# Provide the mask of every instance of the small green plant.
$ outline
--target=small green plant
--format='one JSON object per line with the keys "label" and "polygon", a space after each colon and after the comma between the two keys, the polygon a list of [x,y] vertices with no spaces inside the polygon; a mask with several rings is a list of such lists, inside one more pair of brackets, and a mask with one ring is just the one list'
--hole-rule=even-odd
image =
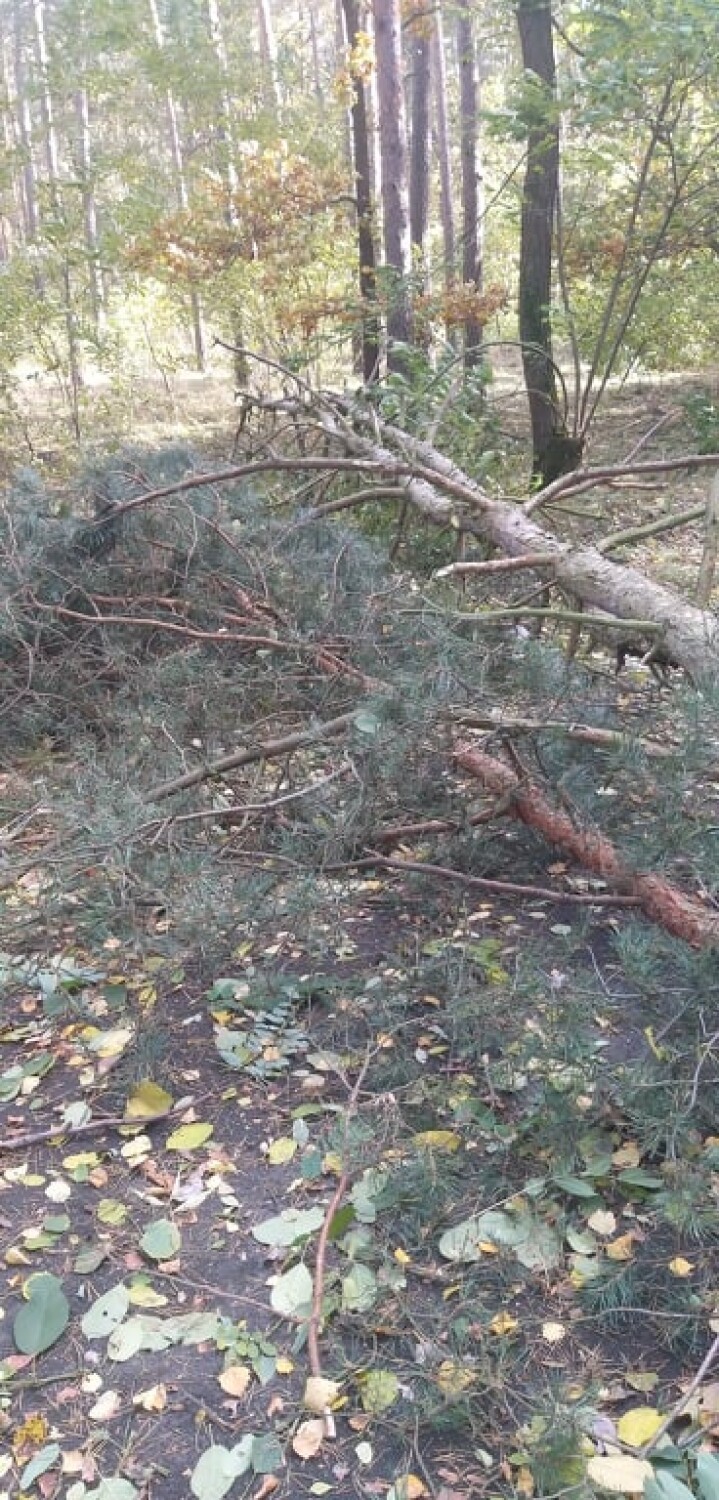
{"label": "small green plant", "polygon": [[682,403],[691,430],[694,436],[696,449],[701,453],[711,453],[719,451],[719,405],[709,390],[703,389],[688,395]]}

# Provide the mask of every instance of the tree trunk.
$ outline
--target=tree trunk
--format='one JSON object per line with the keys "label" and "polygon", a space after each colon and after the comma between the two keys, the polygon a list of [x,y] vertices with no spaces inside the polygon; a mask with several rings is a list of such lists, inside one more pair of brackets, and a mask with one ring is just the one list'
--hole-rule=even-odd
{"label": "tree trunk", "polygon": [[409,189],[410,211],[410,235],[414,270],[421,288],[425,290],[427,281],[426,243],[429,213],[429,179],[431,60],[432,19],[421,13],[413,18],[408,28],[411,69],[411,133]]}
{"label": "tree trunk", "polygon": [[281,99],[277,61],[277,48],[270,4],[270,0],[257,0],[257,13],[260,43],[260,56],[265,85],[266,104],[275,111],[280,111]]}
{"label": "tree trunk", "polygon": [[[37,241],[39,229],[39,214],[37,181],[33,149],[33,136],[32,119],[25,63],[25,43],[20,5],[16,3],[14,10],[14,65],[18,135],[21,149],[22,171],[22,196],[25,238],[30,245]],[[42,296],[42,283],[38,272],[36,276],[38,291]]]}
{"label": "tree trunk", "polygon": [[[236,197],[239,186],[227,55],[218,0],[207,0],[209,32],[222,84],[220,104],[221,135],[223,148],[221,165],[226,187],[226,219],[231,228],[237,224]],[[239,306],[235,304],[230,313],[232,339],[235,349],[233,356],[233,371],[235,382],[239,388],[245,388],[249,384],[250,376],[249,362],[244,347],[245,334],[242,316]]]}
{"label": "tree trunk", "polygon": [[92,174],[91,144],[89,102],[87,91],[83,86],[75,93],[75,109],[77,128],[78,175],[81,183],[85,244],[87,254],[90,301],[95,332],[98,339],[103,336],[105,329],[105,309],[102,279],[99,256],[98,218]]}
{"label": "tree trunk", "polygon": [[[54,105],[50,84],[49,55],[46,36],[44,0],[32,0],[32,4],[39,78],[40,99],[50,206],[59,227],[63,217],[61,197],[59,144],[55,122]],[[62,253],[61,273],[63,309],[66,334],[69,382],[69,404],[75,436],[78,440],[81,436],[79,398],[82,382],[76,320],[69,260],[66,249]]]}
{"label": "tree trunk", "polygon": [[[436,132],[440,182],[440,212],[443,241],[445,289],[448,293],[456,282],[456,245],[450,143],[448,126],[447,83],[442,15],[439,5],[435,11],[433,39],[432,38]],[[454,335],[454,323],[447,319],[447,341],[451,343]]]}
{"label": "tree trunk", "polygon": [[387,324],[389,369],[401,372],[406,369],[406,360],[398,346],[412,343],[412,316],[410,290],[411,259],[409,221],[408,160],[405,107],[402,76],[400,0],[373,0],[377,73],[385,259],[388,278],[388,301]]}
{"label": "tree trunk", "polygon": [[559,124],[556,105],[556,70],[553,44],[551,0],[518,0],[517,12],[523,64],[545,99],[540,121],[529,128],[526,171],[522,197],[519,296],[519,330],[532,429],[533,473],[547,483],[553,476],[547,472],[548,455],[554,454],[553,467],[561,466],[561,453],[553,453],[564,434],[564,421],[558,414],[555,374],[552,359],[551,290],[553,239],[559,168]]}
{"label": "tree trunk", "polygon": [[[460,94],[460,132],[462,200],[462,260],[464,285],[480,293],[483,285],[483,239],[481,223],[480,182],[477,153],[478,123],[478,80],[471,0],[458,0],[457,30]],[[467,373],[481,362],[482,327],[474,314],[468,313],[464,327],[464,365]]]}
{"label": "tree trunk", "polygon": [[[613,616],[620,621],[651,621],[659,628],[661,648],[698,683],[719,683],[719,621],[714,613],[686,603],[673,589],[650,580],[636,568],[616,563],[592,546],[580,545],[576,547],[543,530],[521,506],[494,499],[436,449],[390,426],[381,429],[387,441],[397,443],[396,452],[326,420],[324,424],[342,446],[353,454],[387,466],[389,473],[400,457],[423,466],[427,475],[404,482],[407,501],[433,524],[457,529],[489,541],[509,557],[541,553],[554,580],[587,609],[605,613],[610,628]],[[432,474],[437,476],[435,489]]]}
{"label": "tree trunk", "polygon": [[[376,303],[376,269],[372,219],[373,213],[366,88],[360,72],[352,71],[353,96],[350,108],[357,222],[358,262],[359,288],[362,307],[362,365],[363,377],[366,384],[376,381],[379,373],[380,329]],[[356,46],[359,29],[358,0],[342,0],[348,44],[351,50]]]}

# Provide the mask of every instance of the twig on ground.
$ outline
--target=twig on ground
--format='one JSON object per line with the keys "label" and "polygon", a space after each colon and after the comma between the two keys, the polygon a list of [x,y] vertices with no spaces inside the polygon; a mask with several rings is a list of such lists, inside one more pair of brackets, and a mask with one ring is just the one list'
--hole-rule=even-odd
{"label": "twig on ground", "polygon": [[[324,1291],[326,1255],[331,1225],[345,1194],[351,1175],[346,1163],[329,1203],[318,1237],[316,1248],[312,1305],[307,1327],[308,1361],[312,1377],[322,1378],[322,1367],[319,1346],[319,1335],[322,1319],[322,1308]],[[355,1115],[359,1094],[371,1060],[369,1049],[348,1098],[344,1114],[343,1158],[346,1162],[348,1151],[350,1124]],[[325,1425],[332,1416],[328,1409],[324,1414]]]}
{"label": "twig on ground", "polygon": [[106,1129],[133,1128],[140,1128],[183,1113],[196,1101],[192,1096],[187,1096],[168,1109],[147,1116],[127,1118],[123,1116],[98,1118],[74,1126],[59,1122],[54,1126],[39,1131],[22,1133],[0,1140],[0,1153],[4,1153],[58,1138],[75,1137],[97,1133]]}
{"label": "twig on ground", "polygon": [[379,853],[371,853],[356,860],[325,867],[326,873],[336,873],[342,870],[380,867],[455,881],[469,887],[481,889],[492,893],[579,904],[637,907],[640,903],[639,897],[608,893],[583,894],[474,876],[451,868],[421,861],[415,861],[384,856]]}
{"label": "twig on ground", "polygon": [[719,1332],[713,1340],[701,1364],[689,1384],[687,1388],[649,1440],[637,1451],[640,1457],[645,1458],[652,1452],[677,1418],[686,1407],[719,1354]]}

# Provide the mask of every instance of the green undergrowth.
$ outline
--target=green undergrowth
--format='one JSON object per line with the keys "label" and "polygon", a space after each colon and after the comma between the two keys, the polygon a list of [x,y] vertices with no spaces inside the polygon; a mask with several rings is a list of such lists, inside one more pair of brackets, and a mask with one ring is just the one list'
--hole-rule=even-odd
{"label": "green undergrowth", "polygon": [[[105,1107],[117,1115],[147,1079],[183,1097],[188,1076],[209,1111],[246,1098],[268,1117],[254,1150],[292,1169],[275,1200],[312,1218],[297,1235],[270,1241],[279,1278],[264,1318],[290,1322],[293,1358],[303,1358],[302,1318],[323,1206],[343,1178],[324,1282],[323,1364],[350,1404],[399,1444],[452,1455],[495,1492],[554,1493],[587,1488],[587,1452],[598,1417],[630,1408],[638,1392],[666,1411],[679,1373],[700,1363],[717,1306],[717,956],[697,953],[606,898],[607,892],[456,768],[452,747],[480,717],[489,755],[507,747],[503,716],[535,721],[511,739],[514,766],[580,824],[597,824],[628,860],[717,898],[716,702],[688,689],[617,683],[608,655],[567,662],[561,638],[533,640],[468,605],[448,584],[387,558],[376,538],[341,517],[315,519],[300,508],[290,479],[191,489],[114,517],[114,506],[203,469],[197,455],[180,446],[159,454],[135,450],[87,470],[73,516],[60,515],[35,476],[19,483],[0,561],[9,602],[0,624],[0,652],[14,711],[0,722],[5,816],[24,838],[4,887],[3,1042],[18,1051],[0,1079],[9,1105],[42,1095],[69,1053],[79,1070],[98,1030],[123,1039],[109,1076],[90,1072]],[[163,785],[233,752],[319,725],[348,714],[340,732],[206,776],[166,797]],[[552,724],[569,720],[626,734],[612,749],[573,739]],[[261,1201],[243,1235],[276,1216]],[[434,870],[383,864],[383,852]],[[499,584],[493,606],[512,601],[511,584]],[[236,1150],[232,1119],[222,1123],[227,1151]]]}

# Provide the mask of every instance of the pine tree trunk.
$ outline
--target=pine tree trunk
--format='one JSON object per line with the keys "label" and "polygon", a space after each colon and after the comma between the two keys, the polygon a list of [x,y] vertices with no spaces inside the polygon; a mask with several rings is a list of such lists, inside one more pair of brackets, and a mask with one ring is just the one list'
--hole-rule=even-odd
{"label": "pine tree trunk", "polygon": [[[443,240],[445,289],[448,293],[456,282],[456,245],[453,190],[447,102],[447,81],[442,14],[438,4],[434,18],[434,30],[432,42],[434,65],[433,69],[435,84],[434,91],[436,130],[440,183],[440,212]],[[454,323],[447,321],[447,340],[452,341],[454,334]]]}
{"label": "pine tree trunk", "polygon": [[[377,380],[379,372],[380,330],[376,304],[376,269],[372,219],[373,214],[366,89],[362,77],[352,73],[353,94],[351,108],[351,123],[356,205],[360,297],[363,310],[361,339],[363,377],[366,385]],[[358,0],[343,0],[344,17],[349,48],[355,47],[359,29]]]}
{"label": "pine tree trunk", "polygon": [[426,289],[428,270],[426,258],[426,242],[429,214],[429,168],[431,69],[431,22],[423,13],[413,19],[409,29],[409,48],[411,72],[411,136],[409,190],[410,212],[410,235],[414,269],[422,290]]}
{"label": "pine tree trunk", "polygon": [[[464,285],[481,293],[483,282],[483,246],[480,207],[480,183],[477,151],[478,129],[478,80],[471,0],[458,0],[457,30],[460,94],[460,129],[462,188],[462,263]],[[464,364],[467,373],[481,361],[482,327],[474,314],[468,313],[464,327]]]}
{"label": "pine tree trunk", "polygon": [[402,74],[400,0],[373,0],[378,95],[385,261],[388,275],[388,310],[387,314],[388,368],[399,372],[406,368],[406,361],[397,346],[412,343],[412,316],[410,290],[411,256],[409,219],[408,166],[406,120]]}
{"label": "pine tree trunk", "polygon": [[97,337],[102,338],[105,328],[105,311],[103,287],[99,256],[98,217],[92,175],[91,141],[89,103],[87,91],[84,87],[75,93],[75,110],[77,125],[78,176],[81,184],[85,241],[87,257],[90,298],[94,328]]}
{"label": "pine tree trunk", "polygon": [[558,416],[556,384],[552,361],[551,295],[554,224],[559,172],[559,124],[556,109],[556,73],[553,43],[551,0],[519,0],[517,13],[523,64],[544,87],[546,106],[543,119],[529,130],[526,169],[522,198],[519,297],[519,328],[532,431],[533,472],[544,479],[548,455],[562,434],[563,422]]}

